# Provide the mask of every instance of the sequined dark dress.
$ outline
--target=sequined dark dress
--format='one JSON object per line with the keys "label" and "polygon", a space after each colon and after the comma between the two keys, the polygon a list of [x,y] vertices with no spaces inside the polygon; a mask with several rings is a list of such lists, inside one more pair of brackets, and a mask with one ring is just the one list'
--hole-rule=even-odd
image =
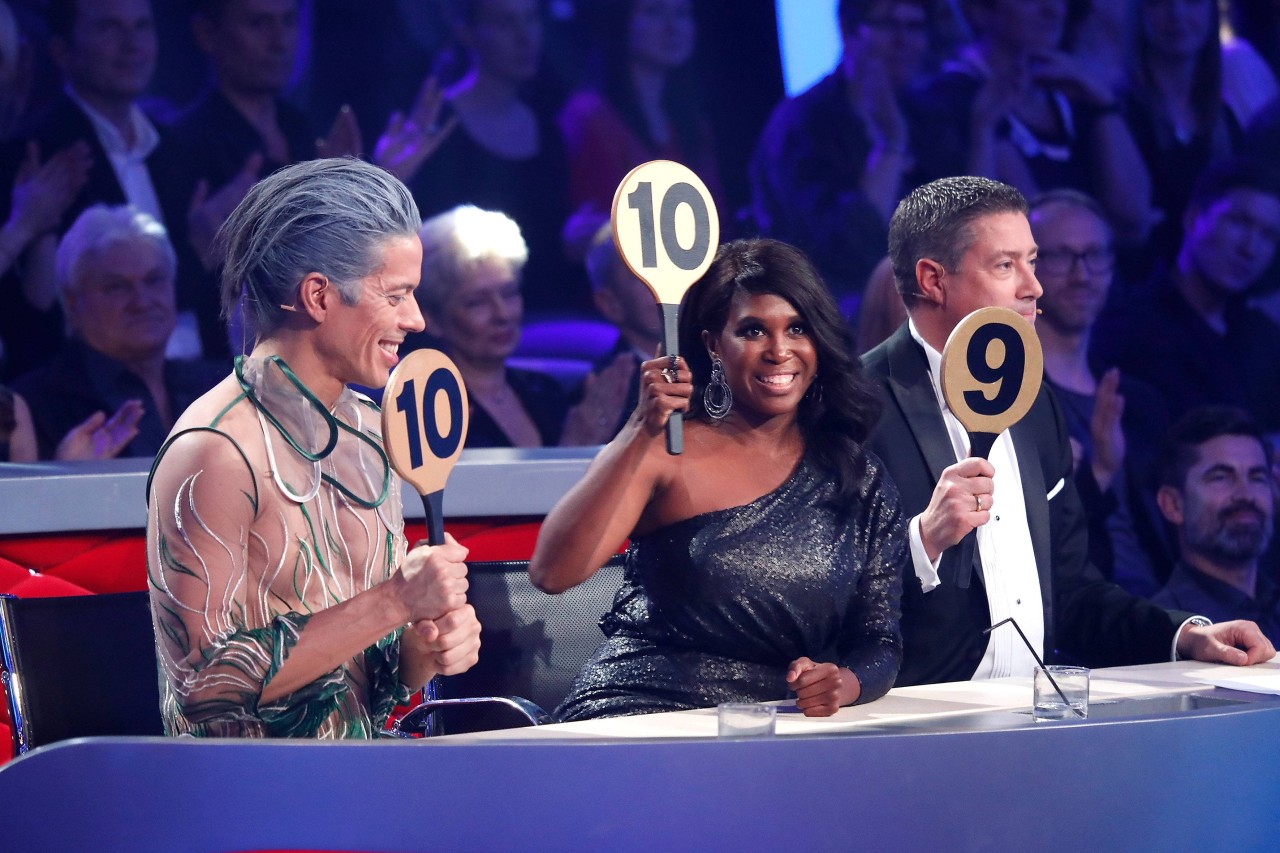
{"label": "sequined dark dress", "polygon": [[555,714],[563,721],[710,707],[726,701],[764,701],[788,698],[785,674],[790,663],[801,656],[850,668],[863,686],[859,704],[881,697],[891,687],[901,660],[899,605],[902,577],[911,560],[897,491],[878,459],[869,458],[858,494],[840,504],[832,478],[805,459],[782,486],[746,505],[698,515],[634,538],[627,556],[625,579],[611,611],[599,623],[606,637]]}

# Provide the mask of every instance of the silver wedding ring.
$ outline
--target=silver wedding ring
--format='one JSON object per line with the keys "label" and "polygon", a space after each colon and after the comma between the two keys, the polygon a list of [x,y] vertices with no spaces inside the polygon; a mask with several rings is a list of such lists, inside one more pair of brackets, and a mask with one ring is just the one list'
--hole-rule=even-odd
{"label": "silver wedding ring", "polygon": [[662,368],[660,372],[666,382],[670,384],[675,383],[677,378],[677,372],[675,368],[672,367]]}

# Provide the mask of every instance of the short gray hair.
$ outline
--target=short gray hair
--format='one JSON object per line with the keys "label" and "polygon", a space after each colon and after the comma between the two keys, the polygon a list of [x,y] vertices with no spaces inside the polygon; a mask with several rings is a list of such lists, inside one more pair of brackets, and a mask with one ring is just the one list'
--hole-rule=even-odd
{"label": "short gray hair", "polygon": [[256,338],[278,327],[295,299],[299,283],[308,273],[321,273],[336,287],[344,304],[355,304],[360,296],[360,281],[375,272],[383,262],[382,251],[388,238],[416,235],[421,219],[417,205],[407,188],[397,177],[378,167],[353,158],[332,158],[306,161],[282,168],[254,185],[224,223],[218,237],[224,263],[221,286],[222,312],[228,318],[242,301],[246,326]]}
{"label": "short gray hair", "polygon": [[66,293],[73,289],[80,276],[85,258],[90,254],[117,244],[138,241],[149,242],[157,249],[165,265],[166,273],[172,282],[176,272],[176,255],[164,226],[153,216],[131,205],[113,206],[98,204],[85,209],[62,237],[55,254],[55,282],[59,298],[65,302]]}
{"label": "short gray hair", "polygon": [[909,310],[918,298],[919,290],[915,270],[918,260],[931,259],[950,272],[956,272],[961,258],[974,241],[972,222],[989,214],[1012,213],[1028,214],[1026,198],[1014,187],[987,178],[972,176],[956,176],[942,178],[914,189],[900,201],[891,218],[888,233],[888,249],[896,286]]}
{"label": "short gray hair", "polygon": [[423,247],[423,266],[421,284],[417,293],[423,309],[438,316],[447,300],[466,276],[479,264],[496,261],[505,262],[518,279],[528,258],[528,250],[517,223],[504,213],[484,210],[471,205],[462,205],[428,219],[419,233]]}

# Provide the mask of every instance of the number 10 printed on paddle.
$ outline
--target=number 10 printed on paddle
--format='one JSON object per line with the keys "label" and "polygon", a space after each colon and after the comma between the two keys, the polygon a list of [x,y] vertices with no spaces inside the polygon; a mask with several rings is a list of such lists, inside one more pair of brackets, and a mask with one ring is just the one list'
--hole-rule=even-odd
{"label": "number 10 printed on paddle", "polygon": [[422,496],[430,545],[444,543],[443,494],[446,481],[463,448],[469,421],[468,399],[458,368],[447,356],[437,350],[417,350],[408,354],[393,371],[383,396],[382,423],[384,443],[392,468]]}
{"label": "number 10 printed on paddle", "polygon": [[[662,327],[662,353],[669,356],[678,355],[678,308],[684,293],[709,267],[719,243],[719,225],[715,203],[705,185],[692,170],[674,161],[656,160],[636,166],[621,182],[614,195],[611,221],[615,244],[628,269],[648,286],[657,301]],[[682,453],[682,413],[672,412],[667,423],[667,445],[669,454]]]}

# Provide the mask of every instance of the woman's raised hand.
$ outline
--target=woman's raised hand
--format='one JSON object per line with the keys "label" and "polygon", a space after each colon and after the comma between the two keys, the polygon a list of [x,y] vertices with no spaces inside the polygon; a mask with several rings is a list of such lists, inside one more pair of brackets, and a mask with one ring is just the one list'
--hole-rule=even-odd
{"label": "woman's raised hand", "polygon": [[672,411],[688,412],[693,391],[692,375],[684,359],[680,357],[661,356],[641,363],[639,400],[635,411],[632,415],[632,422],[638,422],[646,433],[654,437],[662,432]]}

